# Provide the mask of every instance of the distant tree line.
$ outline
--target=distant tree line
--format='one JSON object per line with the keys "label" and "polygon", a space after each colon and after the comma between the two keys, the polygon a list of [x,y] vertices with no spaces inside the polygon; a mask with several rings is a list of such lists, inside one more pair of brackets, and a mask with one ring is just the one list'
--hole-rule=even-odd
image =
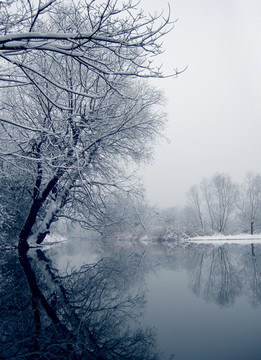
{"label": "distant tree line", "polygon": [[[187,202],[183,207],[177,206],[162,209],[148,206],[144,204],[142,211],[143,227],[150,239],[161,242],[178,240],[199,235],[211,235],[217,233],[227,234],[246,233],[252,234],[261,232],[261,175],[256,173],[247,173],[242,183],[233,182],[231,178],[228,174],[218,173],[209,178],[204,178],[197,184],[192,185],[187,193]],[[137,229],[141,230],[140,225]]]}
{"label": "distant tree line", "polygon": [[256,231],[261,231],[261,175],[253,173],[248,173],[245,178],[244,182],[241,184],[234,183],[229,175],[223,174],[217,174],[210,178],[204,179],[198,184],[193,185],[188,192],[188,205],[186,211],[186,217],[193,227],[200,232],[206,233],[211,231],[216,232],[225,233],[233,231],[235,232],[239,231],[248,232],[252,234]]}

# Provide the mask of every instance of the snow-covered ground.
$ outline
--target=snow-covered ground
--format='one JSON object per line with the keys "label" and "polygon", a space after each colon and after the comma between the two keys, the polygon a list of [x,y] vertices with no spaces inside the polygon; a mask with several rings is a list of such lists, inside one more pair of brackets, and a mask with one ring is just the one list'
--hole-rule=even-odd
{"label": "snow-covered ground", "polygon": [[48,234],[44,240],[44,244],[45,243],[51,244],[50,243],[66,242],[68,239],[63,235],[55,233],[51,233],[49,234]]}
{"label": "snow-covered ground", "polygon": [[247,234],[227,235],[219,234],[215,234],[217,235],[207,236],[201,236],[195,237],[188,239],[190,242],[201,243],[222,244],[228,243],[239,244],[243,244],[260,243],[261,245],[261,234],[253,234],[255,235]]}

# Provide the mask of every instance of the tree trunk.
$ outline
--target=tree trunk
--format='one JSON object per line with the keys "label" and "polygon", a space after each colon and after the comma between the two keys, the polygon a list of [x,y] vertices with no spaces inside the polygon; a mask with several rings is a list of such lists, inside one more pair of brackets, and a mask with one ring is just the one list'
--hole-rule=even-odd
{"label": "tree trunk", "polygon": [[35,199],[32,205],[28,216],[19,236],[19,242],[18,247],[19,251],[19,255],[23,254],[23,255],[27,253],[29,249],[28,239],[30,235],[32,228],[36,221],[36,218],[38,214],[39,210],[42,205],[43,202],[39,199]]}
{"label": "tree trunk", "polygon": [[250,227],[251,235],[253,235],[254,231],[254,221],[251,221]]}
{"label": "tree trunk", "polygon": [[59,169],[56,174],[49,182],[45,188],[42,193],[42,196],[34,199],[32,205],[30,209],[29,214],[21,231],[19,237],[19,242],[18,246],[19,252],[26,254],[29,249],[28,239],[31,233],[33,227],[36,222],[36,219],[39,213],[39,211],[42,206],[50,193],[64,173],[64,169]]}

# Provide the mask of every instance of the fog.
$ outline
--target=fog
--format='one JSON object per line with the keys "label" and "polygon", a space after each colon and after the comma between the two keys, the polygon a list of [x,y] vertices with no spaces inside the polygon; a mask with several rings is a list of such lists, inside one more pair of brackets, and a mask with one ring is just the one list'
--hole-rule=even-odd
{"label": "fog", "polygon": [[[170,0],[172,19],[177,20],[174,28],[164,39],[164,53],[161,57],[165,73],[171,73],[176,68],[180,71],[188,66],[187,70],[176,78],[153,81],[159,89],[163,89],[167,100],[166,109],[169,121],[165,132],[169,140],[156,146],[154,160],[142,173],[145,183],[147,198],[150,204],[162,207],[180,205],[186,203],[186,193],[191,185],[198,182],[204,177],[209,177],[218,172],[229,174],[235,182],[241,182],[248,171],[261,173],[260,153],[261,149],[260,135],[261,131],[261,107],[260,103],[261,85],[260,79],[261,71],[261,49],[260,45],[261,25],[261,3],[257,1],[225,0],[217,2],[206,0]],[[140,6],[153,13],[163,8],[167,12],[167,1],[142,0]]]}

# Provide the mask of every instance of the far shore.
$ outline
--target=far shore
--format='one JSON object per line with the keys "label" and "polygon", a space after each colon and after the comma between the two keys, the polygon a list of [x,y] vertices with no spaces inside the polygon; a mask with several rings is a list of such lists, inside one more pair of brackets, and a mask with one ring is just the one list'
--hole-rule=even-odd
{"label": "far shore", "polygon": [[189,238],[189,242],[202,243],[215,243],[219,244],[224,243],[239,244],[243,244],[260,243],[261,245],[261,234],[252,234],[254,235],[248,234],[246,234],[242,233],[244,234],[230,235],[217,234],[210,236],[200,236]]}

